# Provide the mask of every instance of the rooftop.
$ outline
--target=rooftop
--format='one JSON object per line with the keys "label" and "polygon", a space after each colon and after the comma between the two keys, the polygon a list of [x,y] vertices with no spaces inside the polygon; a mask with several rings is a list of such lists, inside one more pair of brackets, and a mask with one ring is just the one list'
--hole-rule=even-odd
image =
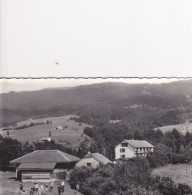
{"label": "rooftop", "polygon": [[144,140],[122,140],[124,141],[131,145],[131,146],[136,147],[155,147],[153,145],[148,142]]}
{"label": "rooftop", "polygon": [[25,155],[16,159],[11,161],[10,163],[12,164],[19,163],[46,163],[50,162],[57,163],[66,163],[75,162],[79,161],[79,158],[76,157],[60,151],[58,150],[37,150],[33,152]]}
{"label": "rooftop", "polygon": [[84,158],[92,158],[99,162],[99,163],[104,164],[112,163],[110,160],[103,155],[99,153],[90,153],[86,155],[85,154]]}

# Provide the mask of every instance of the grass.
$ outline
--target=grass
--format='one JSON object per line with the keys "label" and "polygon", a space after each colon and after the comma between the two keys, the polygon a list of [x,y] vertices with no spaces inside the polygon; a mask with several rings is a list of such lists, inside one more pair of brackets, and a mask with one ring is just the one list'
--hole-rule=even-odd
{"label": "grass", "polygon": [[186,172],[186,164],[180,164],[172,165],[170,164],[163,167],[160,167],[153,170],[152,173],[154,175],[164,176],[172,178],[174,182],[179,183],[183,183],[188,184],[191,188],[192,186],[192,164],[187,164],[187,175]]}
{"label": "grass", "polygon": [[[74,115],[69,115],[65,116],[57,117],[52,117],[39,119],[29,120],[23,121],[18,123],[18,125],[30,124],[31,122],[35,123],[42,122],[48,121],[46,120],[52,121],[52,124],[42,124],[34,126],[29,127],[24,129],[13,130],[9,130],[10,136],[12,139],[16,139],[21,142],[24,143],[28,140],[30,144],[34,141],[39,141],[43,138],[47,138],[49,134],[50,130],[51,131],[52,137],[53,140],[62,144],[69,147],[74,147],[79,146],[80,142],[83,140],[86,135],[82,134],[85,127],[90,127],[89,125],[81,123],[81,124],[78,123],[73,120],[70,120],[70,117],[74,117]],[[60,130],[56,130],[55,126],[59,126],[59,125],[66,128]],[[2,136],[6,136],[7,131],[1,131]]]}
{"label": "grass", "polygon": [[160,129],[163,133],[173,131],[171,130],[175,129],[181,133],[184,134],[188,131],[188,132],[192,133],[192,123],[187,123],[185,124],[171,125],[161,127],[155,128],[155,130]]}
{"label": "grass", "polygon": [[[19,191],[19,181],[15,180],[15,172],[0,172],[0,195],[17,195]],[[80,193],[75,194],[75,190],[71,189],[68,183],[65,180],[65,192],[61,194],[64,195],[80,195]],[[23,182],[24,189],[27,195],[29,194],[30,189],[33,185],[33,182]],[[45,194],[47,195],[54,195],[58,194],[57,188],[61,181],[57,180],[56,179],[55,185],[53,189],[53,192],[49,192]],[[48,185],[49,187],[49,183],[47,183]],[[36,195],[38,194],[33,194]]]}

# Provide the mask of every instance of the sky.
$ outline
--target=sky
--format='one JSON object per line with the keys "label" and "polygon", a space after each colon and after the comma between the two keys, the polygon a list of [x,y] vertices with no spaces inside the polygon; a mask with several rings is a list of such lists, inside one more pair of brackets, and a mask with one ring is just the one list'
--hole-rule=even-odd
{"label": "sky", "polygon": [[101,76],[135,76],[140,77],[145,76],[149,77],[154,76],[191,76],[192,52],[192,0],[80,0],[0,0],[1,27],[0,30],[0,77],[7,77],[69,77],[90,76],[94,77]]}

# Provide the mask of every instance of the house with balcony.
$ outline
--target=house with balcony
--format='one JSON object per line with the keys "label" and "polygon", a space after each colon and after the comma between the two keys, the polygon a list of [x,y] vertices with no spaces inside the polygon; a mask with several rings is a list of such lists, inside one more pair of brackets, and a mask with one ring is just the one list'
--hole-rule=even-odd
{"label": "house with balcony", "polygon": [[146,156],[151,154],[154,150],[154,146],[148,142],[144,140],[123,140],[122,142],[115,147],[115,158],[116,160],[119,159],[133,158],[134,157],[141,156],[146,157]]}

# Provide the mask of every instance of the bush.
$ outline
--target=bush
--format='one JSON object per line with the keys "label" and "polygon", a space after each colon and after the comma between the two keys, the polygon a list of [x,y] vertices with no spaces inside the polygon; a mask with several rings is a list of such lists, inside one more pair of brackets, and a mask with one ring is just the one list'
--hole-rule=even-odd
{"label": "bush", "polygon": [[172,163],[174,164],[181,163],[185,163],[186,161],[186,156],[182,154],[179,154],[173,153],[172,158]]}
{"label": "bush", "polygon": [[86,127],[84,129],[84,134],[88,135],[90,137],[94,137],[95,135],[94,130],[92,128]]}
{"label": "bush", "polygon": [[169,159],[167,155],[162,152],[158,151],[154,151],[154,153],[153,153],[149,156],[148,157],[149,163],[150,161],[150,166],[151,168],[155,168],[157,167],[166,165],[169,161]]}
{"label": "bush", "polygon": [[71,173],[69,181],[70,186],[74,189],[75,189],[77,184],[79,184],[80,188],[81,191],[83,185],[86,183],[85,180],[90,177],[91,177],[93,173],[93,169],[91,168],[83,167],[79,167],[81,168],[77,168],[73,169],[73,171]]}
{"label": "bush", "polygon": [[173,180],[171,178],[167,177],[162,177],[159,183],[158,187],[160,191],[163,195],[172,195],[176,194],[176,186],[174,184]]}
{"label": "bush", "polygon": [[178,186],[177,191],[178,195],[185,195],[192,194],[192,190],[188,185],[184,184],[178,184]]}

